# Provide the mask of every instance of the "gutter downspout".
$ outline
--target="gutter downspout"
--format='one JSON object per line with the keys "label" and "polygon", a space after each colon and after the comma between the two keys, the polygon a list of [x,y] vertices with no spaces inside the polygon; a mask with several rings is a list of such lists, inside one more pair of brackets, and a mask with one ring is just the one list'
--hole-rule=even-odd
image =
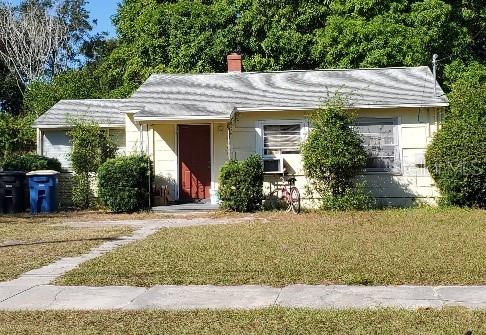
{"label": "gutter downspout", "polygon": [[144,128],[142,123],[139,123],[140,146],[140,154],[146,154],[147,156],[147,162],[149,165],[148,187],[148,191],[149,195],[148,200],[148,204],[149,208],[152,208],[151,199],[151,169],[151,162],[149,154],[149,133],[148,128],[149,130],[149,126],[148,124],[146,125],[147,137],[147,150],[145,153],[144,146],[144,141],[143,128]]}
{"label": "gutter downspout", "polygon": [[228,123],[227,126],[227,154],[228,160],[231,160],[231,145],[230,141],[231,137],[231,123]]}
{"label": "gutter downspout", "polygon": [[143,154],[143,146],[144,142],[143,135],[143,126],[140,122],[139,125],[139,136],[140,144],[139,148],[140,154]]}
{"label": "gutter downspout", "polygon": [[433,54],[432,61],[433,72],[434,88],[434,97],[436,97],[436,95],[437,87],[436,89],[437,83],[436,85],[437,81],[437,61],[438,56],[437,54]]}
{"label": "gutter downspout", "polygon": [[[236,122],[236,116],[238,111],[237,108],[234,108],[230,116],[229,122],[227,124],[227,151],[228,160],[230,160],[232,159],[231,154],[231,130],[233,122],[234,119]],[[235,126],[236,128],[236,123]]]}
{"label": "gutter downspout", "polygon": [[149,166],[148,186],[148,190],[149,194],[148,202],[149,208],[152,208],[151,193],[152,195],[152,162],[150,158],[150,135],[149,128],[150,128],[149,124],[146,125],[147,141],[147,151],[146,149],[147,158]]}

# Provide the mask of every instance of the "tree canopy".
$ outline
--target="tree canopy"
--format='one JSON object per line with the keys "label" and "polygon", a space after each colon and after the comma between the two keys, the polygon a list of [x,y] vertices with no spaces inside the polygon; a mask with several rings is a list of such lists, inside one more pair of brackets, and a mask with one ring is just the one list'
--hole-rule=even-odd
{"label": "tree canopy", "polygon": [[[151,74],[156,72],[179,73],[224,72],[226,68],[226,54],[237,50],[243,54],[245,71],[258,71],[300,69],[405,66],[428,65],[434,52],[439,55],[439,80],[448,91],[463,69],[473,64],[486,69],[486,7],[483,0],[458,1],[454,0],[299,0],[122,0],[113,19],[118,33],[117,39],[107,40],[102,36],[86,36],[86,12],[67,9],[79,30],[73,30],[73,34],[79,36],[84,41],[78,51],[85,61],[81,68],[75,67],[41,82],[28,84],[24,105],[26,109],[40,115],[60,99],[87,98],[119,98],[128,96]],[[83,8],[85,0],[70,0],[65,3],[77,4]]]}
{"label": "tree canopy", "polygon": [[[486,51],[486,10],[482,0],[460,2],[449,0],[397,0],[393,1],[377,0],[305,0],[301,1],[287,0],[278,1],[262,0],[204,0],[197,1],[123,0],[114,19],[119,38],[115,41],[98,43],[97,47],[104,50],[104,54],[78,73],[81,82],[87,73],[99,83],[93,97],[123,97],[128,95],[153,72],[224,72],[226,67],[225,57],[228,53],[238,50],[244,55],[244,66],[246,71],[328,68],[381,67],[388,66],[412,66],[429,64],[433,53],[439,54],[440,61],[439,76],[444,80],[443,70],[454,61],[466,64],[475,61],[484,62]],[[109,42],[109,48],[102,45]]]}
{"label": "tree canopy", "polygon": [[442,196],[441,200],[444,204],[451,205],[486,208],[486,70],[475,65],[463,69],[463,70],[453,85],[453,90],[450,95],[451,107],[441,127],[435,135],[432,142],[427,148],[426,157],[426,163],[429,171],[434,178]]}

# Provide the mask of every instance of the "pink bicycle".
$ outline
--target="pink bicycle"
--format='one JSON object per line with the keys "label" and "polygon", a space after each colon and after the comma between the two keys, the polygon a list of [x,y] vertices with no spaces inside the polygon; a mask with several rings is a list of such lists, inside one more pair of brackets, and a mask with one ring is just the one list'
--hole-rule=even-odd
{"label": "pink bicycle", "polygon": [[282,188],[278,188],[270,192],[270,196],[276,197],[286,204],[287,208],[287,212],[292,212],[296,214],[300,213],[301,207],[301,200],[300,193],[298,189],[295,185],[296,179],[293,177],[287,179],[284,177],[282,177],[282,181],[287,183],[282,186]]}

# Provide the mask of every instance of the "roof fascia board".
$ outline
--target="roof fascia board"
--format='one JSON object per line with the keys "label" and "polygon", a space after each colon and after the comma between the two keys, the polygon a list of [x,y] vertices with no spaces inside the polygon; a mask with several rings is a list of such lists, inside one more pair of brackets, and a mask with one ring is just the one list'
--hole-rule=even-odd
{"label": "roof fascia board", "polygon": [[[359,105],[351,105],[344,108],[348,109],[378,109],[401,108],[415,108],[438,107],[448,107],[450,103],[442,103],[420,104],[408,104],[386,105],[365,105],[367,104]],[[319,105],[314,107],[275,107],[253,108],[235,108],[234,112],[263,112],[270,111],[268,112],[277,111],[309,111],[314,110],[319,108]]]}
{"label": "roof fascia board", "polygon": [[[68,129],[72,128],[72,126],[63,124],[49,125],[39,124],[41,125],[33,125],[32,128],[41,129]],[[99,124],[99,127],[102,128],[125,128],[125,124]]]}
{"label": "roof fascia board", "polygon": [[140,112],[143,111],[143,108],[139,108],[141,109],[132,109],[120,110],[121,113],[126,114],[135,114]]}
{"label": "roof fascia board", "polygon": [[139,122],[162,121],[190,121],[205,120],[209,121],[213,120],[220,121],[227,121],[230,119],[229,116],[223,116],[219,117],[211,116],[200,115],[190,116],[166,117],[148,116],[139,116],[135,115],[134,120]]}
{"label": "roof fascia board", "polygon": [[[444,107],[448,107],[450,103],[442,102],[443,103],[421,104],[409,104],[387,105],[354,105],[344,107],[347,109],[379,109],[402,108],[425,108]],[[230,120],[232,120],[235,114],[239,112],[266,112],[289,111],[311,111],[315,110],[319,108],[319,106],[314,107],[275,107],[253,108],[234,108],[231,114]]]}

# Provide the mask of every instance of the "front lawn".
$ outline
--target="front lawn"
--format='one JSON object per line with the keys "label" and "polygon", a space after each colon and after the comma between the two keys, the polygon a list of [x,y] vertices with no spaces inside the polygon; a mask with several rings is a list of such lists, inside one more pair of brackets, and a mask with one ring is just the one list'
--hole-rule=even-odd
{"label": "front lawn", "polygon": [[75,215],[64,217],[60,215],[32,217],[23,216],[0,216],[0,281],[11,280],[28,271],[48,264],[62,257],[76,256],[87,252],[92,248],[106,241],[119,236],[130,234],[132,230],[130,227],[102,226],[97,226],[76,227],[63,224],[63,220],[76,221],[80,219]]}
{"label": "front lawn", "polygon": [[444,284],[486,284],[486,211],[453,209],[417,209],[294,215],[279,213],[263,213],[258,215],[255,223],[170,229],[165,229],[145,240],[121,248],[104,256],[86,263],[58,280],[58,284],[73,285],[120,285],[151,286],[161,284],[210,284],[223,285],[264,284],[279,286],[298,283],[317,284],[362,284],[366,285],[399,284],[439,285]]}
{"label": "front lawn", "polygon": [[486,311],[470,311],[463,309],[426,310],[411,311],[387,309],[371,310],[317,310],[271,308],[267,309],[244,311],[156,311],[134,312],[110,311],[102,312],[0,312],[0,333],[5,334],[206,334],[353,334],[465,334],[470,330],[474,334],[486,334]]}

